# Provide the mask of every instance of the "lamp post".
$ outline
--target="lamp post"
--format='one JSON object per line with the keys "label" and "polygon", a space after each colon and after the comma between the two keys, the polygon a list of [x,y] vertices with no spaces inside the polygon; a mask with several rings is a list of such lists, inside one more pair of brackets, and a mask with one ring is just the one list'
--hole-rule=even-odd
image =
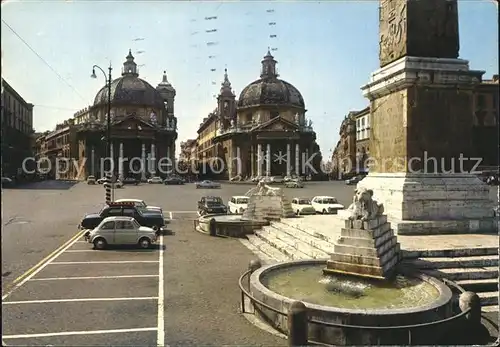
{"label": "lamp post", "polygon": [[[110,169],[108,173],[108,181],[112,180],[111,179],[111,169],[113,169],[113,158],[111,158],[111,97],[111,91],[112,75],[111,77],[112,70],[111,63],[108,69],[108,76],[102,68],[95,64],[92,69],[92,73],[91,78],[97,78],[95,71],[96,68],[100,70],[104,75],[107,86],[108,97],[107,104],[107,128],[106,143],[107,147],[106,149],[107,157],[111,160],[110,165]],[[111,202],[108,200],[114,200],[114,188],[111,184],[111,192],[113,196],[109,196],[108,189],[106,195],[106,202]]]}

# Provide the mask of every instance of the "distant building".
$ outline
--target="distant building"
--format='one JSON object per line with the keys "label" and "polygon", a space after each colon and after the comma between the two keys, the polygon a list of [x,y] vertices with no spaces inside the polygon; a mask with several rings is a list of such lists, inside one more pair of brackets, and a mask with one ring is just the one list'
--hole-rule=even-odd
{"label": "distant building", "polygon": [[[341,124],[339,131],[340,139],[337,144],[332,156],[332,166],[333,168],[332,173],[335,178],[342,178],[356,171],[357,157],[357,139],[358,135],[356,127],[356,122],[362,118],[356,116],[359,114],[364,114],[365,110],[362,111],[351,111],[344,119]],[[363,136],[360,131],[359,137]]]}
{"label": "distant building", "polygon": [[[122,69],[122,76],[113,80],[111,84],[111,155],[114,160],[114,176],[119,177],[134,176],[143,180],[151,176],[158,175],[166,176],[167,171],[175,166],[175,142],[177,138],[177,119],[174,114],[175,89],[168,81],[165,72],[162,81],[156,88],[141,78],[130,50]],[[41,138],[39,148],[46,148],[45,153],[53,163],[58,157],[72,160],[69,170],[61,170],[56,178],[55,172],[50,173],[53,178],[84,180],[88,175],[100,176],[103,171],[101,165],[108,156],[106,151],[108,87],[104,86],[97,94],[93,104],[74,114],[74,117],[58,125],[55,130]],[[166,172],[160,175],[160,170]]]}
{"label": "distant building", "polygon": [[[2,176],[13,178],[20,181],[33,179],[34,174],[23,171],[23,161],[27,158],[33,157],[33,109],[34,105],[25,101],[23,97],[8,83],[2,77],[1,104],[1,130],[2,134],[1,141],[1,152],[2,162],[1,164]],[[26,161],[26,170],[32,172],[36,167],[34,161]]]}
{"label": "distant building", "polygon": [[303,97],[293,85],[278,78],[274,57],[268,52],[262,61],[260,78],[244,87],[237,101],[226,71],[221,87],[216,110],[204,119],[198,130],[198,156],[205,169],[207,164],[213,169],[212,174],[224,179],[230,179],[238,177],[243,179],[257,176],[296,175],[303,176],[320,172],[321,155],[316,140],[316,134],[313,130],[311,121],[307,122],[305,115],[306,111]]}

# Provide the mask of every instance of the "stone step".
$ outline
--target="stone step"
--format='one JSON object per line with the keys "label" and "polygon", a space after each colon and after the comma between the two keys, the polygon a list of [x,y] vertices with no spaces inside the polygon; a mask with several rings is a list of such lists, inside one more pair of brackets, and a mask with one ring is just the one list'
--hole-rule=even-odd
{"label": "stone step", "polygon": [[448,268],[471,267],[498,266],[499,259],[498,255],[486,255],[484,256],[454,257],[430,257],[411,259],[407,259],[403,260],[403,263],[410,264],[420,269],[435,269]]}
{"label": "stone step", "polygon": [[482,247],[480,248],[462,248],[452,249],[430,250],[421,250],[403,251],[403,258],[413,258],[436,257],[460,257],[477,256],[494,255],[498,255],[499,253],[498,247]]}
{"label": "stone step", "polygon": [[359,247],[341,244],[337,243],[334,245],[334,249],[335,253],[348,254],[365,256],[370,257],[376,257],[380,256],[388,251],[389,249],[394,247],[397,242],[397,238],[394,236],[388,240],[383,244],[376,248],[374,247]]}
{"label": "stone step", "polygon": [[249,242],[261,252],[265,254],[268,257],[275,260],[277,262],[282,262],[291,260],[291,258],[287,256],[271,245],[265,241],[254,235],[247,235]]}
{"label": "stone step", "polygon": [[273,234],[263,230],[259,230],[255,232],[255,236],[260,238],[292,260],[311,259],[311,257],[289,244],[279,239]]}
{"label": "stone step", "polygon": [[380,256],[365,256],[357,254],[345,254],[335,253],[331,254],[331,260],[340,262],[356,264],[371,266],[380,266],[386,263],[392,259],[394,255],[399,253],[400,247],[399,243],[396,243],[395,247]]}
{"label": "stone step", "polygon": [[[333,238],[310,227],[309,217],[306,218],[302,217],[303,218],[291,219],[288,220],[286,219],[281,220],[281,223],[288,225],[292,228],[296,229],[301,232],[309,235],[316,238],[327,242],[333,245],[337,241],[338,237],[337,233]],[[341,226],[339,222],[338,226],[333,224],[331,228],[337,228],[335,227],[341,228],[343,224]],[[326,218],[323,216],[318,216],[319,217]],[[313,216],[314,219],[316,216]]]}
{"label": "stone step", "polygon": [[350,246],[370,248],[375,248],[380,246],[394,236],[393,230],[387,230],[386,232],[375,238],[363,238],[353,237],[341,236],[337,241],[337,243]]}
{"label": "stone step", "polygon": [[341,228],[341,236],[347,237],[364,238],[373,239],[379,237],[386,232],[391,229],[391,223],[385,223],[371,230],[362,229],[356,228]]}
{"label": "stone step", "polygon": [[481,302],[481,305],[486,305],[484,306],[493,305],[498,305],[498,293],[497,291],[495,292],[485,292],[477,293],[480,298]]}
{"label": "stone step", "polygon": [[420,270],[423,272],[431,276],[439,278],[445,278],[449,279],[453,281],[462,280],[483,279],[487,279],[498,278],[498,267],[478,267],[474,268],[458,268],[430,269],[426,269]]}
{"label": "stone step", "polygon": [[300,239],[293,236],[272,224],[269,226],[265,226],[262,230],[270,233],[275,237],[279,239],[303,253],[314,259],[329,259],[331,255],[305,242]]}
{"label": "stone step", "polygon": [[247,239],[239,239],[242,244],[250,250],[253,254],[257,256],[263,265],[265,265],[272,264],[277,262],[277,260],[271,257],[267,254],[260,250],[252,243]]}
{"label": "stone step", "polygon": [[325,253],[329,255],[334,252],[334,244],[313,236],[311,234],[289,225],[283,221],[270,223],[271,225],[278,230],[291,236],[292,237],[304,242],[311,246],[316,248]]}
{"label": "stone step", "polygon": [[467,291],[472,291],[477,293],[482,292],[489,292],[498,291],[499,287],[499,282],[498,278],[492,278],[490,279],[482,279],[464,280],[460,280],[456,281],[457,284]]}
{"label": "stone step", "polygon": [[482,306],[481,311],[484,312],[499,312],[499,306],[497,305],[489,305],[487,306]]}

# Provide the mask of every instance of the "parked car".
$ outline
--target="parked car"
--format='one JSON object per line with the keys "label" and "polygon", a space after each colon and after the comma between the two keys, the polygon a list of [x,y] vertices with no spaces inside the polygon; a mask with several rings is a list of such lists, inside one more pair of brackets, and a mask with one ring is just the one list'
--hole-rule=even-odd
{"label": "parked car", "polygon": [[95,249],[101,250],[106,248],[109,245],[137,245],[141,248],[146,249],[150,248],[157,240],[157,236],[156,231],[149,227],[141,226],[133,217],[125,216],[114,216],[105,218],[102,222],[91,231],[85,237],[88,242],[93,244]]}
{"label": "parked car", "polygon": [[346,185],[354,185],[360,182],[365,176],[366,175],[358,175],[344,181]]}
{"label": "parked car", "polygon": [[184,184],[184,180],[182,178],[173,176],[174,177],[169,177],[164,180],[163,183],[166,185],[182,185]]}
{"label": "parked car", "polygon": [[119,199],[114,202],[116,203],[128,203],[132,204],[136,207],[142,209],[154,211],[158,211],[162,212],[162,208],[157,206],[151,206],[146,204],[144,200],[136,199]]}
{"label": "parked car", "polygon": [[215,196],[206,196],[202,197],[198,203],[198,215],[213,214],[223,214],[227,213],[227,208],[224,204],[222,198]]}
{"label": "parked car", "polygon": [[303,188],[304,186],[303,182],[299,180],[292,180],[285,182],[284,185],[287,188]]}
{"label": "parked car", "polygon": [[486,179],[486,184],[491,185],[499,185],[499,176],[497,175],[492,175]]}
{"label": "parked car", "polygon": [[152,184],[161,184],[163,183],[163,179],[162,181],[161,177],[156,176],[154,177],[153,177],[147,180],[147,183]]}
{"label": "parked car", "polygon": [[90,185],[94,185],[96,184],[96,180],[95,176],[91,175],[90,174],[87,178],[87,184]]}
{"label": "parked car", "polygon": [[197,182],[195,184],[196,188],[205,188],[214,189],[221,188],[221,186],[219,183],[208,180],[203,180],[205,181]]}
{"label": "parked car", "polygon": [[232,214],[242,214],[247,208],[249,200],[249,196],[232,196],[228,203],[228,212]]}
{"label": "parked car", "polygon": [[140,182],[141,181],[133,177],[127,177],[123,179],[123,184],[126,185],[135,185],[137,186]]}
{"label": "parked car", "polygon": [[284,182],[284,177],[280,176],[271,176],[270,179],[270,183],[275,183],[279,184]]}
{"label": "parked car", "polygon": [[338,210],[343,209],[344,209],[344,205],[338,203],[337,199],[335,197],[329,196],[316,196],[311,200],[311,204],[317,213],[326,214],[336,214]]}
{"label": "parked car", "polygon": [[291,204],[292,208],[296,215],[311,215],[316,214],[316,210],[315,209],[312,205],[310,199],[306,198],[293,198]]}
{"label": "parked car", "polygon": [[85,215],[78,227],[81,229],[95,229],[106,217],[121,216],[127,216],[132,217],[142,226],[151,227],[160,234],[165,226],[165,220],[163,214],[157,211],[144,210],[136,207],[134,203],[120,203],[112,202],[105,206],[99,213],[89,214]]}
{"label": "parked car", "polygon": [[122,181],[118,180],[115,181],[117,182],[111,183],[111,187],[114,188],[123,188],[124,185]]}

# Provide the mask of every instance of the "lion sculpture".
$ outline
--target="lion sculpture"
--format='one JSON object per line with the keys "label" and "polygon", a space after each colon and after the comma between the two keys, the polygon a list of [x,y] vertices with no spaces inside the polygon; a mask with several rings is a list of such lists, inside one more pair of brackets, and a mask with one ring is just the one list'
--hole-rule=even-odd
{"label": "lion sculpture", "polygon": [[248,196],[256,195],[263,196],[281,196],[283,191],[279,188],[274,188],[268,185],[266,185],[264,181],[259,181],[256,187],[249,190],[245,195]]}
{"label": "lion sculpture", "polygon": [[348,209],[351,213],[349,220],[360,220],[365,221],[369,220],[374,219],[383,214],[384,210],[383,204],[380,204],[373,200],[373,191],[369,189],[363,188],[359,188],[355,190],[355,194],[353,198],[353,202]]}

